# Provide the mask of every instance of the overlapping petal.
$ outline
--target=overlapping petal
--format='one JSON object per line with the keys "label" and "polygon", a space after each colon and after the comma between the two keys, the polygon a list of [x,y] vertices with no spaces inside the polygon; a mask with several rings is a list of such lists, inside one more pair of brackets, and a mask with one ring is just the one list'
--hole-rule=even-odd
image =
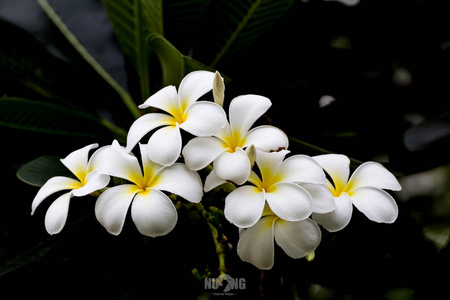
{"label": "overlapping petal", "polygon": [[184,113],[185,121],[179,126],[184,130],[196,136],[210,136],[216,133],[220,129],[224,127],[226,122],[226,115],[222,107],[215,103],[203,101],[199,101],[190,105]]}
{"label": "overlapping petal", "polygon": [[203,95],[212,90],[215,75],[213,72],[205,71],[195,71],[186,75],[181,82],[179,87],[178,94],[178,100],[180,109],[183,111],[190,105],[197,101]]}
{"label": "overlapping petal", "polygon": [[202,182],[197,172],[192,171],[183,164],[177,164],[161,169],[156,176],[156,182],[152,182],[151,184],[154,189],[162,190],[167,191],[180,196],[189,201],[195,203],[197,203],[201,201],[203,194],[203,189]]}
{"label": "overlapping petal", "polygon": [[88,159],[90,150],[98,147],[98,144],[92,144],[82,148],[71,153],[63,159],[61,161],[80,181],[84,181],[86,174],[87,176],[88,164]]}
{"label": "overlapping petal", "polygon": [[268,153],[257,149],[256,163],[261,174],[262,180],[266,186],[268,186],[273,183],[281,181],[278,175],[278,169],[282,163],[282,162],[285,157],[290,151],[284,150],[276,152],[272,152]]}
{"label": "overlapping petal", "polygon": [[130,181],[138,185],[143,185],[143,175],[138,161],[136,157],[132,155],[128,154],[125,148],[121,147],[118,142],[114,140],[110,149],[108,153],[108,163],[103,165],[99,172],[100,173],[105,174],[116,177],[122,178]]}
{"label": "overlapping petal", "polygon": [[336,190],[343,190],[346,185],[349,178],[350,168],[350,161],[348,157],[344,155],[336,154],[327,154],[323,155],[315,156],[313,158],[330,176],[335,186]]}
{"label": "overlapping petal", "polygon": [[70,191],[62,195],[55,200],[49,207],[46,213],[45,220],[45,227],[48,233],[53,235],[59,233],[63,228],[67,220],[68,213],[70,200],[72,196]]}
{"label": "overlapping petal", "polygon": [[251,263],[260,269],[265,270],[272,269],[274,262],[274,225],[277,218],[276,216],[267,216],[262,218],[253,226],[244,230],[241,232],[237,247],[237,252],[241,260]]}
{"label": "overlapping petal", "polygon": [[245,183],[250,175],[251,167],[250,161],[245,151],[240,148],[236,148],[236,151],[232,152],[224,152],[215,159],[214,164],[214,168],[217,176],[224,180],[229,180],[239,185]]}
{"label": "overlapping petal", "polygon": [[175,226],[178,218],[176,209],[173,203],[166,195],[159,191],[154,189],[146,189],[145,191],[137,194],[136,195],[131,206],[131,216],[139,232],[143,235],[153,237],[161,236],[169,233]]}
{"label": "overlapping petal", "polygon": [[340,197],[335,197],[335,201],[336,209],[333,211],[328,213],[322,214],[312,213],[312,219],[322,226],[330,232],[335,232],[340,230],[347,226],[351,219],[353,208],[351,200],[349,196],[345,193],[341,193]]}
{"label": "overlapping petal", "polygon": [[175,112],[179,111],[178,96],[175,86],[166,86],[151,96],[142,104],[138,106],[141,110],[142,109],[150,107],[154,107],[162,110],[171,114]]}
{"label": "overlapping petal", "polygon": [[230,104],[229,111],[230,126],[242,136],[246,134],[251,127],[256,121],[259,118],[269,109],[271,105],[271,101],[267,98],[262,96],[256,95],[242,95],[244,96],[239,96],[233,99]]}
{"label": "overlapping petal", "polygon": [[57,176],[49,179],[40,189],[36,195],[32,202],[32,210],[31,215],[33,215],[35,211],[39,204],[49,196],[57,192],[64,190],[71,190],[79,188],[82,186],[82,183],[74,179],[66,177],[61,176]]}
{"label": "overlapping petal", "polygon": [[165,166],[169,166],[173,164],[179,157],[181,153],[182,144],[182,140],[180,130],[178,125],[174,126],[167,126],[162,128],[158,130],[153,134],[148,142],[147,147],[147,152],[149,159],[157,163]]}
{"label": "overlapping petal", "polygon": [[106,229],[110,233],[117,236],[122,230],[129,207],[138,189],[137,185],[129,184],[125,184],[110,188],[102,193],[98,198],[95,205],[95,214],[97,219]]}
{"label": "overlapping petal", "polygon": [[90,194],[107,186],[111,178],[107,175],[98,173],[95,171],[90,173],[86,176],[86,183],[81,187],[72,191],[73,196],[79,197],[84,196]]}
{"label": "overlapping petal", "polygon": [[265,205],[265,193],[254,186],[243,186],[233,191],[226,197],[224,213],[227,220],[239,227],[249,227],[255,225],[261,216]]}
{"label": "overlapping petal", "polygon": [[276,127],[268,125],[262,125],[264,126],[259,126],[252,129],[244,136],[244,148],[252,145],[259,149],[267,152],[272,151],[277,151],[281,149],[288,149],[289,141],[287,135],[281,130]]}
{"label": "overlapping petal", "polygon": [[368,219],[380,223],[393,223],[397,219],[398,213],[398,208],[396,203],[394,199],[386,192],[380,189],[372,187],[359,187],[351,190],[351,199],[353,203],[359,211],[366,215]]}
{"label": "overlapping petal", "polygon": [[299,184],[308,191],[313,199],[312,203],[313,203],[312,211],[315,213],[321,213],[321,214],[330,212],[336,209],[335,199],[330,191],[324,185],[304,183]]}
{"label": "overlapping petal", "polygon": [[227,150],[227,145],[221,140],[217,138],[213,137],[198,137],[189,141],[183,149],[182,154],[184,158],[186,165],[192,170],[199,170],[204,168],[213,161],[221,154]]}
{"label": "overlapping petal", "polygon": [[321,232],[319,226],[312,220],[308,218],[304,220],[294,222],[290,222],[280,219],[276,221],[274,228],[274,235],[276,243],[284,250],[284,252],[292,258],[296,259],[304,257],[314,251],[320,243],[321,239]]}
{"label": "overlapping petal", "polygon": [[204,191],[207,192],[208,192],[217,187],[227,182],[227,181],[224,180],[219,178],[215,173],[214,168],[208,175],[206,178],[204,186]]}
{"label": "overlapping petal", "polygon": [[325,174],[322,169],[320,165],[314,161],[311,157],[304,155],[296,155],[288,158],[282,162],[278,170],[278,175],[282,181],[286,181],[299,183],[303,182],[308,183],[321,184],[325,184],[326,180]]}
{"label": "overlapping petal", "polygon": [[170,125],[173,126],[176,124],[176,119],[172,116],[160,113],[151,113],[144,115],[137,119],[131,126],[128,132],[127,138],[127,142],[126,149],[129,153],[139,141],[148,133],[154,129],[158,128],[158,127]]}
{"label": "overlapping petal", "polygon": [[280,182],[271,186],[269,190],[265,192],[265,197],[272,211],[280,218],[289,221],[297,221],[305,219],[312,213],[312,197],[305,189],[300,186],[293,183],[285,182]]}
{"label": "overlapping petal", "polygon": [[362,164],[355,170],[350,179],[348,183],[347,190],[348,192],[354,188],[363,187],[374,187],[382,189],[386,189],[396,191],[402,190],[398,181],[392,173],[387,170],[384,166],[378,163],[374,162],[367,162]]}
{"label": "overlapping petal", "polygon": [[100,169],[104,163],[107,163],[107,158],[109,151],[110,145],[106,146],[105,146],[98,149],[93,153],[89,159],[87,167],[87,172],[88,174],[92,172]]}

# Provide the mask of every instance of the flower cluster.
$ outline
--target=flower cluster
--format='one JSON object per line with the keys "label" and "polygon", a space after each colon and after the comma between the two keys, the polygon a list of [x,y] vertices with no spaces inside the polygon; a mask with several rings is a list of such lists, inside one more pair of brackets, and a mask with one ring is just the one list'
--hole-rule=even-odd
{"label": "flower cluster", "polygon": [[[130,206],[132,219],[140,234],[152,237],[168,234],[177,224],[177,212],[171,194],[193,203],[199,203],[206,193],[223,185],[232,183],[235,187],[225,198],[224,215],[227,220],[239,228],[240,234],[237,251],[240,258],[262,269],[270,269],[274,263],[275,242],[291,258],[301,258],[315,251],[321,240],[321,226],[332,233],[342,229],[350,222],[354,206],[372,221],[384,223],[395,222],[398,212],[396,202],[385,190],[401,190],[400,185],[394,176],[379,163],[367,162],[360,165],[350,177],[350,161],[345,155],[329,154],[312,157],[304,155],[290,155],[288,136],[281,130],[268,124],[252,128],[254,124],[271,106],[271,102],[266,96],[246,95],[235,97],[229,104],[228,117],[223,108],[224,88],[223,78],[217,72],[195,71],[185,77],[177,90],[174,86],[165,87],[146,100],[139,108],[152,107],[160,111],[143,115],[132,124],[128,133],[126,147],[116,141],[95,151],[89,158],[89,152],[99,145],[93,144],[73,152],[60,161],[78,178],[53,177],[42,186],[32,203],[32,215],[41,202],[51,194],[69,189],[52,203],[45,216],[45,227],[50,234],[59,233],[65,225],[71,198],[89,195],[98,196],[95,206],[95,216],[110,234],[120,235]],[[212,89],[215,102],[198,100]],[[203,183],[198,171],[206,168],[210,171]],[[191,139],[183,143],[181,130],[188,132]],[[133,152],[140,152],[140,160]],[[114,184],[110,184],[111,177],[115,178]]]}

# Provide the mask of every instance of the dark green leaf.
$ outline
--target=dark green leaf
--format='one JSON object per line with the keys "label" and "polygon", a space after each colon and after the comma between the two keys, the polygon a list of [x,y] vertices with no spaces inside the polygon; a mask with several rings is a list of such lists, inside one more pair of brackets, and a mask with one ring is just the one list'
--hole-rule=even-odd
{"label": "dark green leaf", "polygon": [[99,139],[104,140],[110,140],[114,135],[102,124],[100,120],[89,114],[73,109],[68,109],[58,105],[44,102],[32,101],[20,98],[4,98],[0,100],[0,126],[8,127],[44,133],[63,135],[77,137],[82,137]]}
{"label": "dark green leaf", "polygon": [[236,57],[243,50],[254,44],[257,39],[265,32],[273,26],[275,22],[283,16],[286,11],[290,8],[294,1],[292,0],[259,0],[233,1],[223,0],[217,2],[217,19],[220,20],[220,23],[215,31],[217,38],[221,39],[222,44],[221,48],[210,65],[214,67],[226,56],[230,58]]}
{"label": "dark green leaf", "polygon": [[45,155],[47,156],[42,156],[25,164],[18,170],[17,175],[18,178],[28,184],[39,187],[45,184],[46,181],[53,177],[57,176],[74,177],[70,171],[62,164],[59,157]]}
{"label": "dark green leaf", "polygon": [[162,0],[153,1],[131,0],[120,1],[112,0],[102,0],[113,27],[115,34],[124,52],[130,59],[139,75],[141,88],[142,98],[145,99],[150,95],[149,86],[149,66],[150,50],[146,42],[146,37],[151,33],[163,34],[162,9]]}
{"label": "dark green leaf", "polygon": [[178,85],[186,74],[195,70],[204,70],[215,71],[214,69],[182,54],[165,38],[158,34],[150,34],[148,40],[149,44],[159,59],[161,64],[163,80],[163,86],[172,85]]}

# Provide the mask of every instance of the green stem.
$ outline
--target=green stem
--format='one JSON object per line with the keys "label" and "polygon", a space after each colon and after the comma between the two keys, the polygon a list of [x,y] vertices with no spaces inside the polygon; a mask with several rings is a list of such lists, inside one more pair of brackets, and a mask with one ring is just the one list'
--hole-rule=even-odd
{"label": "green stem", "polygon": [[219,234],[217,228],[213,225],[210,222],[211,215],[205,210],[204,206],[200,203],[196,203],[197,208],[201,214],[205,219],[206,220],[211,232],[215,246],[216,250],[216,253],[218,257],[219,265],[218,269],[221,275],[226,273],[225,257],[224,248],[223,244],[221,243],[222,237],[219,240]]}

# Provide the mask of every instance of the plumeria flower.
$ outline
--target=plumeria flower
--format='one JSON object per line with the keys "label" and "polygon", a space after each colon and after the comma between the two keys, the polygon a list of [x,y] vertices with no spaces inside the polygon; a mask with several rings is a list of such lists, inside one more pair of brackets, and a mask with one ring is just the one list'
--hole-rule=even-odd
{"label": "plumeria flower", "polygon": [[64,190],[70,190],[70,191],[58,197],[50,206],[47,211],[45,218],[45,225],[46,229],[49,234],[57,234],[62,230],[66,222],[68,213],[70,199],[73,197],[80,197],[90,194],[107,186],[110,179],[109,175],[100,174],[97,172],[105,158],[108,147],[103,147],[94,152],[90,159],[88,159],[89,151],[98,147],[98,144],[92,144],[71,153],[65,158],[60,161],[75,175],[77,179],[60,176],[50,178],[39,190],[32,203],[32,210],[31,215],[33,215],[39,204],[49,196],[57,192]]}
{"label": "plumeria flower", "polygon": [[165,235],[173,229],[177,221],[177,211],[169,197],[161,191],[166,191],[178,195],[191,202],[197,203],[201,200],[203,193],[201,179],[197,173],[188,169],[184,164],[176,163],[168,167],[154,163],[148,158],[147,145],[140,145],[143,171],[136,157],[130,154],[114,140],[108,155],[108,164],[104,165],[100,172],[127,180],[131,182],[110,188],[102,193],[97,200],[95,207],[95,214],[98,220],[110,234],[118,235],[122,230],[128,210],[131,204],[131,216],[139,232],[143,235],[153,237]]}
{"label": "plumeria flower", "polygon": [[286,150],[269,153],[257,149],[256,161],[261,177],[252,171],[248,181],[254,185],[246,185],[239,187],[233,191],[226,197],[224,213],[226,218],[232,223],[241,228],[245,228],[250,227],[257,223],[261,217],[266,201],[273,212],[280,218],[287,221],[296,221],[303,220],[310,216],[313,210],[313,200],[311,194],[297,183],[324,184],[326,180],[324,172],[318,164],[310,157],[303,155],[297,155],[290,157],[283,161],[285,155],[290,152]]}
{"label": "plumeria flower", "polygon": [[201,101],[197,101],[201,96],[213,89],[214,73],[207,71],[196,71],[190,73],[184,77],[179,87],[178,94],[175,86],[168,86],[160,90],[145,101],[139,108],[143,109],[150,107],[158,108],[168,113],[151,113],[144,115],[136,120],[132,125],[128,133],[126,150],[130,152],[134,147],[146,134],[155,129],[160,128],[153,133],[148,142],[146,152],[151,160],[162,165],[170,165],[174,163],[180,155],[182,146],[182,140],[180,132],[180,128],[196,136],[209,136],[215,133],[225,125],[226,121],[226,115],[221,106],[213,102]]}
{"label": "plumeria flower", "polygon": [[291,222],[282,219],[276,215],[266,206],[262,217],[256,224],[249,228],[240,230],[240,236],[237,247],[237,253],[242,260],[251,263],[260,269],[267,270],[272,268],[274,263],[275,246],[274,241],[290,257],[296,259],[304,257],[313,252],[321,242],[321,231],[318,225],[312,220],[308,218],[303,220]]}
{"label": "plumeria flower", "polygon": [[240,185],[246,182],[250,175],[251,167],[251,163],[244,149],[252,145],[261,150],[265,151],[276,150],[288,147],[288,139],[285,133],[276,127],[266,125],[260,126],[250,130],[251,126],[268,110],[271,105],[271,101],[266,97],[255,95],[245,95],[234,98],[231,102],[229,108],[229,120],[224,127],[211,137],[201,137],[195,138],[188,142],[184,148],[182,153],[186,164],[191,170],[198,170],[202,169],[213,162],[214,170],[210,176],[216,176],[220,179],[230,181]]}
{"label": "plumeria flower", "polygon": [[394,199],[386,192],[381,189],[386,189],[396,191],[401,190],[401,186],[393,174],[380,164],[375,162],[367,162],[362,164],[357,168],[349,179],[350,169],[350,161],[347,156],[336,154],[328,154],[312,157],[331,176],[332,182],[327,180],[326,186],[334,198],[336,206],[335,210],[331,212],[323,214],[313,213],[312,218],[330,232],[338,231],[344,228],[349,222],[351,218],[353,209],[353,205],[371,220],[380,223],[392,223],[396,220],[398,213],[398,208]]}

